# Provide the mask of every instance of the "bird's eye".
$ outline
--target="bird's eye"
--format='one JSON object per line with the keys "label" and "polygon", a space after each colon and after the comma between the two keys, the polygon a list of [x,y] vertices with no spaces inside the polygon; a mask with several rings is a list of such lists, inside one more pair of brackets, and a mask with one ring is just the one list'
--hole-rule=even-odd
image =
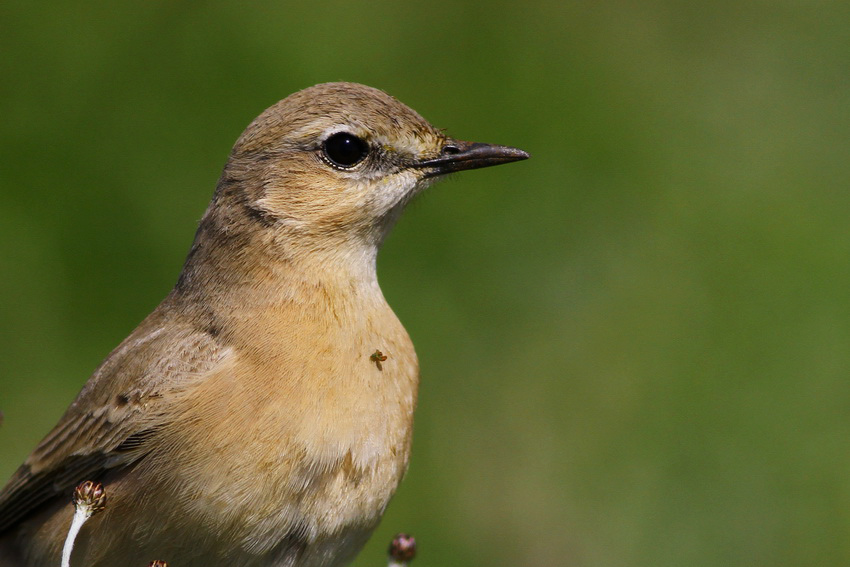
{"label": "bird's eye", "polygon": [[331,136],[324,141],[322,149],[326,158],[334,165],[345,168],[352,167],[361,161],[367,156],[369,148],[365,141],[347,132],[341,132]]}

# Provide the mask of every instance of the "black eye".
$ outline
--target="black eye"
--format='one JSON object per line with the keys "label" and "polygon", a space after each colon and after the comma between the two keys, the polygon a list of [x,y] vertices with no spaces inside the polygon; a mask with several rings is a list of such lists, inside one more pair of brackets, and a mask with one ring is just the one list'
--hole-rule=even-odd
{"label": "black eye", "polygon": [[368,153],[368,145],[361,139],[347,132],[340,132],[329,137],[323,144],[322,148],[325,155],[334,165],[345,168],[354,166],[365,158]]}

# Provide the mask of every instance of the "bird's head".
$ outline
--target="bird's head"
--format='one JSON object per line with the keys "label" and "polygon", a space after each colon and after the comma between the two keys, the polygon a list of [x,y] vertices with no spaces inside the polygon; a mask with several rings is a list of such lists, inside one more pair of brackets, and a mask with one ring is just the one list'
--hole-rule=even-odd
{"label": "bird's head", "polygon": [[316,236],[329,243],[357,239],[378,245],[407,202],[438,176],[448,173],[525,159],[529,154],[514,148],[454,140],[432,126],[416,112],[380,90],[354,83],[325,83],[302,90],[270,107],[251,123],[234,146],[219,189],[226,192],[231,184],[243,191],[241,202],[254,216],[310,241]]}

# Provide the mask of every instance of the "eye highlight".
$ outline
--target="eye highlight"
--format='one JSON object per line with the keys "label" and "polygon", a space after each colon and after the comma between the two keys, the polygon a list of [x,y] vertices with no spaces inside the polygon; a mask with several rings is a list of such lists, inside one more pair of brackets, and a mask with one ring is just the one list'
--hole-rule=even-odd
{"label": "eye highlight", "polygon": [[322,145],[322,151],[327,160],[337,167],[345,168],[349,168],[354,166],[363,160],[368,154],[369,148],[367,143],[361,139],[347,132],[339,132],[327,138]]}

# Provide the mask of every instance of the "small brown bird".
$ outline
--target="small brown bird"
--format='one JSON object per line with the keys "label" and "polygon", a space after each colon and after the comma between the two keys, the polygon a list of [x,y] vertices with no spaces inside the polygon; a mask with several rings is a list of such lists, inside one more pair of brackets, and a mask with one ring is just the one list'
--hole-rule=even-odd
{"label": "small brown bird", "polygon": [[408,335],[384,299],[376,278],[376,256],[380,245],[407,203],[442,174],[527,159],[528,154],[515,148],[451,140],[402,103],[379,90],[352,83],[328,83],[297,92],[261,113],[236,142],[172,293],[99,366],[58,423],[0,492],[0,567],[57,566],[72,514],[71,491],[82,480],[101,481],[108,496],[106,508],[83,526],[71,562],[87,567],[144,565],[159,557],[178,567],[243,566],[337,566],[351,561],[375,527],[408,466],[419,366]]}

